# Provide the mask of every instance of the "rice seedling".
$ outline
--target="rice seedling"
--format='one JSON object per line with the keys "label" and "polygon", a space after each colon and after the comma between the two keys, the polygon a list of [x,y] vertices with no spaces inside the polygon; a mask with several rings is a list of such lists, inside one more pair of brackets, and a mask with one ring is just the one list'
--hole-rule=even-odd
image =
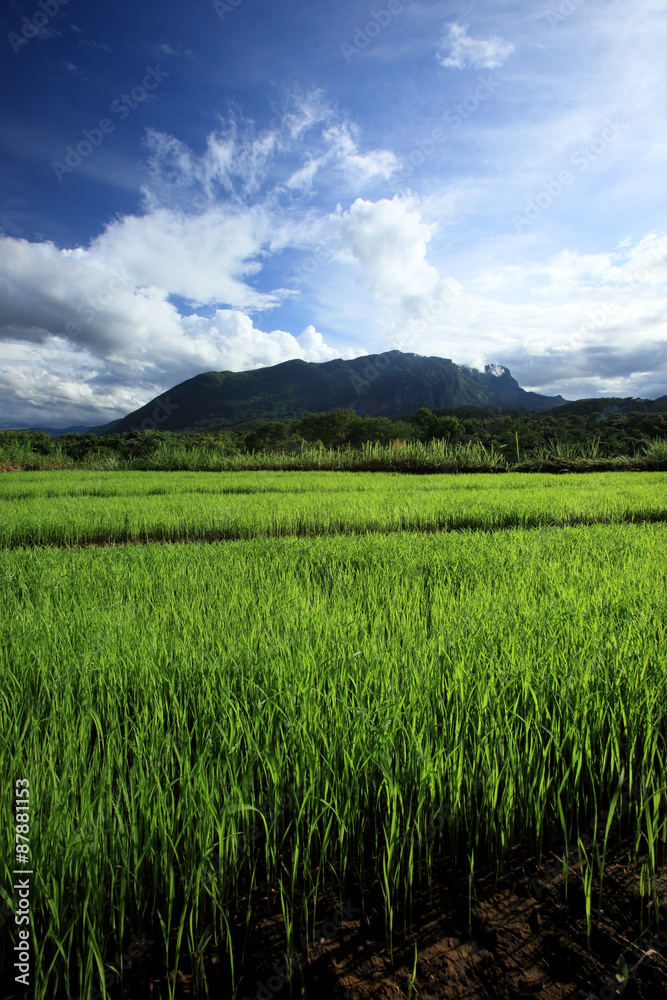
{"label": "rice seedling", "polygon": [[411,998],[416,985],[416,981],[417,977],[416,973],[418,960],[418,955],[417,944],[415,941],[414,952],[414,958],[413,969],[408,982],[408,1000]]}
{"label": "rice seedling", "polygon": [[590,941],[592,925],[592,890],[593,868],[592,858],[589,855],[582,841],[581,837],[577,837],[577,846],[580,870],[584,891],[586,922],[587,943],[590,950]]}

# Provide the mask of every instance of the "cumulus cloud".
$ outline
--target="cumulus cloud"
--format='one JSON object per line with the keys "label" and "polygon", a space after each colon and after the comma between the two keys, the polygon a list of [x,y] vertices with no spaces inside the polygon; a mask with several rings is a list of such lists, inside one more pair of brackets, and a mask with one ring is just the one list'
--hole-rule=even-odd
{"label": "cumulus cloud", "polygon": [[[0,246],[0,338],[3,342],[0,419],[6,426],[96,424],[124,415],[173,385],[206,370],[248,370],[297,358],[317,362],[395,348],[446,357],[476,367],[498,362],[508,366],[524,387],[574,397],[605,394],[658,396],[667,393],[667,241],[658,231],[594,253],[541,252],[529,234],[492,239],[463,266],[461,244],[451,237],[451,220],[459,210],[450,188],[440,199],[395,193],[389,187],[398,161],[390,150],[365,148],[358,128],[314,93],[281,112],[268,130],[258,130],[237,112],[220,125],[198,155],[175,136],[147,132],[148,174],[140,212],[111,221],[88,245],[61,249],[52,244],[2,236]],[[301,303],[300,337],[265,318],[287,301]],[[453,60],[492,59],[499,50],[464,49]],[[321,330],[332,331],[357,347],[340,349]],[[326,200],[313,197],[318,184],[324,185]]]}
{"label": "cumulus cloud", "polygon": [[143,190],[143,212],[114,219],[87,246],[59,249],[52,243],[0,237],[0,338],[4,343],[4,422],[35,423],[57,418],[58,423],[98,423],[124,414],[171,385],[206,369],[248,370],[296,358],[315,362],[364,354],[363,347],[336,349],[309,323],[300,336],[254,323],[249,314],[274,308],[296,290],[256,286],[266,261],[286,248],[311,244],[319,224],[305,200],[284,205],[293,176],[292,189],[311,186],[317,171],[335,173],[343,183],[361,186],[375,178],[388,178],[398,161],[387,150],[363,150],[358,128],[326,104],[318,91],[292,100],[268,130],[257,131],[253,124],[235,112],[208,138],[204,152],[198,156],[176,137],[149,130],[146,137],[148,179]]}
{"label": "cumulus cloud", "polygon": [[41,349],[37,358],[27,352],[8,360],[0,368],[0,421],[3,427],[62,427],[76,425],[93,426],[105,423],[137,408],[161,390],[156,385],[143,396],[136,385],[128,386],[113,378],[111,385],[94,359],[71,352],[68,347],[55,341]]}
{"label": "cumulus cloud", "polygon": [[395,196],[392,200],[384,199],[374,202],[357,198],[348,211],[335,220],[340,229],[345,252],[359,264],[359,279],[374,296],[394,306],[407,297],[421,297],[432,294],[438,281],[438,271],[425,259],[433,228],[422,221],[415,199]]}
{"label": "cumulus cloud", "polygon": [[[428,260],[435,226],[423,219],[418,199],[396,197],[375,202],[357,198],[348,209],[328,216],[321,229],[339,244],[332,265],[338,268],[337,293],[353,287],[372,304],[371,314],[383,339],[382,346],[444,357],[479,368],[497,361],[507,366],[525,388],[573,398],[592,395],[657,396],[667,392],[667,237],[655,232],[636,242],[628,240],[609,253],[581,254],[566,250],[539,261],[523,260],[481,268],[463,284]],[[0,240],[0,294],[4,307],[0,338],[4,341],[0,417],[5,426],[104,422],[127,413],[176,383],[205,370],[249,370],[296,358],[316,362],[365,354],[364,348],[334,348],[311,323],[296,337],[282,329],[264,329],[238,308],[216,308],[208,318],[195,311],[181,316],[164,288],[137,285],[128,271],[114,268],[95,248],[69,251],[6,237]]]}
{"label": "cumulus cloud", "polygon": [[[381,338],[384,350],[391,347],[422,354],[442,356],[478,368],[495,363],[505,364],[524,387],[548,394],[567,394],[572,398],[604,394],[658,396],[667,392],[667,237],[654,232],[637,241],[626,240],[609,252],[583,254],[567,249],[541,258],[516,256],[504,264],[496,255],[492,265],[479,264],[461,281],[456,275],[456,258],[438,262],[433,243],[438,227],[427,219],[416,196],[376,200],[356,199],[349,209],[330,216],[327,223],[338,270],[324,296],[323,309],[329,316],[341,300],[340,287],[349,287],[344,299],[355,304],[348,312],[349,333],[361,327]],[[363,295],[374,303],[369,310],[363,304]],[[351,290],[351,281],[357,286],[356,299]],[[326,284],[318,272],[315,283]]]}
{"label": "cumulus cloud", "polygon": [[317,362],[339,357],[353,357],[365,353],[362,349],[336,349],[310,324],[298,338],[280,328],[267,332],[255,326],[248,315],[236,308],[219,308],[208,318],[195,312],[183,316],[169,300],[168,286],[138,285],[130,257],[116,267],[122,256],[104,252],[107,246],[96,241],[90,249],[59,250],[50,243],[35,244],[6,237],[0,239],[0,269],[5,276],[0,286],[2,309],[0,340],[4,341],[0,417],[5,426],[28,426],[55,420],[56,425],[106,422],[137,407],[168,387],[205,370],[244,370],[273,365],[294,358]]}
{"label": "cumulus cloud", "polygon": [[391,335],[396,346],[419,353],[443,355],[478,368],[496,361],[508,366],[523,387],[548,394],[562,394],[569,398],[603,395],[638,395],[652,398],[667,393],[667,237],[653,233],[633,245],[625,245],[608,254],[580,254],[566,250],[542,261],[518,262],[482,270],[464,286],[454,282],[445,282],[445,292],[422,299],[413,315],[396,326]]}
{"label": "cumulus cloud", "polygon": [[438,60],[443,67],[457,69],[471,68],[476,69],[490,69],[499,68],[515,50],[514,44],[506,41],[494,34],[490,39],[477,39],[467,35],[467,26],[462,26],[456,23],[452,23],[448,26],[448,32],[443,43],[449,47],[449,53],[446,57],[438,54]]}
{"label": "cumulus cloud", "polygon": [[330,223],[337,236],[338,245],[337,260],[354,266],[357,284],[372,296],[377,306],[376,320],[382,325],[386,335],[392,338],[393,346],[405,346],[405,350],[413,350],[404,341],[410,341],[412,325],[429,305],[440,302],[440,308],[458,292],[458,283],[452,278],[442,274],[427,258],[429,246],[436,226],[423,220],[416,197],[395,195],[393,199],[382,199],[376,202],[357,198],[348,211],[331,217]]}
{"label": "cumulus cloud", "polygon": [[[4,363],[0,371],[0,422],[5,426],[99,424],[126,414],[172,386],[206,370],[244,371],[274,365],[296,358],[311,362],[355,357],[367,352],[353,348],[338,349],[326,343],[321,333],[310,324],[298,337],[279,329],[266,332],[256,327],[247,315],[236,310],[217,310],[210,319],[195,315],[181,317],[173,306],[163,302],[161,311],[134,328],[134,336],[119,344],[98,343],[90,336],[75,341],[50,334],[41,327],[39,343],[27,339],[20,343],[13,339],[20,329],[0,330],[2,337],[8,332],[13,341],[4,351]],[[36,328],[34,318],[26,315],[25,327]],[[102,312],[99,323],[103,328],[105,317]]]}
{"label": "cumulus cloud", "polygon": [[200,305],[224,302],[239,308],[257,310],[275,305],[280,299],[274,294],[260,293],[248,284],[248,279],[262,269],[259,256],[271,234],[269,217],[262,207],[241,210],[233,206],[215,206],[199,214],[187,214],[179,210],[159,208],[142,216],[128,216],[107,226],[102,234],[92,242],[89,253],[108,267],[125,267],[138,285],[160,287]]}

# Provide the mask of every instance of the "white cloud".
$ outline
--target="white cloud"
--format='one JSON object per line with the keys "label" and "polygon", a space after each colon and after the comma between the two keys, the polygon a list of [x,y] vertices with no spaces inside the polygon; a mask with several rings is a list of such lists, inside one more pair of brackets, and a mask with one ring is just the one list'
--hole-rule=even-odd
{"label": "white cloud", "polygon": [[[435,226],[423,219],[418,199],[397,197],[373,202],[357,198],[348,210],[328,216],[324,226],[340,246],[331,264],[336,273],[335,290],[339,302],[362,295],[363,310],[350,312],[350,323],[365,331],[367,350],[397,348],[447,358],[479,368],[488,363],[504,363],[525,388],[574,398],[600,394],[656,396],[667,392],[667,237],[656,232],[606,253],[582,254],[565,250],[541,260],[523,259],[481,267],[461,284],[429,260]],[[204,370],[249,370],[296,358],[316,362],[365,354],[360,347],[341,350],[327,342],[312,323],[297,337],[281,329],[265,331],[237,308],[217,308],[212,316],[180,315],[163,287],[136,285],[128,271],[114,270],[97,248],[60,251],[49,243],[35,244],[6,237],[0,240],[0,268],[5,276],[0,292],[4,305],[0,420],[6,425],[101,423],[130,411],[171,386]]]}
{"label": "white cloud", "polygon": [[312,188],[317,174],[328,167],[335,171],[352,187],[362,187],[378,179],[389,180],[399,166],[399,161],[393,152],[383,149],[374,150],[364,154],[360,153],[357,130],[347,123],[337,123],[324,130],[322,136],[327,149],[322,155],[309,158],[306,163],[292,174],[285,183],[288,188],[307,191]]}
{"label": "white cloud", "polygon": [[391,200],[385,199],[375,202],[357,199],[346,213],[332,218],[332,223],[340,229],[343,248],[340,254],[350,256],[359,266],[359,280],[376,299],[394,307],[407,298],[420,298],[432,294],[439,280],[438,271],[425,259],[433,228],[422,221],[414,199],[396,196]]}
{"label": "white cloud", "polygon": [[182,325],[185,338],[174,343],[174,357],[172,363],[180,367],[184,364],[202,370],[228,370],[241,371],[276,365],[284,361],[297,358],[307,361],[324,361],[339,357],[355,357],[366,352],[349,348],[341,352],[326,344],[322,336],[312,325],[308,326],[298,338],[284,331],[278,330],[266,333],[256,328],[248,316],[235,310],[218,310],[209,321],[197,315],[183,318]]}
{"label": "white cloud", "polygon": [[[581,105],[579,77],[540,76],[540,122],[508,113],[509,103],[526,110],[508,78],[497,99],[509,101],[496,123],[475,110],[447,133],[447,156],[454,160],[460,147],[468,157],[451,172],[447,166],[421,197],[395,194],[390,186],[399,160],[389,148],[365,149],[359,128],[314,92],[285,107],[268,129],[259,130],[237,112],[210,135],[199,154],[173,136],[153,131],[147,134],[148,174],[141,212],[111,222],[86,246],[60,250],[51,243],[0,238],[0,336],[3,340],[3,422],[98,423],[126,413],[185,378],[208,369],[251,369],[299,357],[312,362],[395,347],[474,365],[502,362],[528,388],[575,397],[594,394],[657,395],[666,393],[667,256],[661,232],[650,232],[663,183],[664,150],[654,138],[655,122],[664,120],[664,88],[653,74],[650,87],[633,81],[641,55],[628,56],[616,90],[609,88],[609,54],[622,44],[620,28],[601,59],[590,66],[591,90],[604,96]],[[590,142],[619,107],[624,87],[632,104],[631,137],[612,143],[522,234],[515,234],[510,218],[569,162],[578,144]],[[503,39],[475,40],[460,28],[451,39],[450,65],[481,65],[510,54]],[[284,304],[290,294],[299,305],[299,338],[256,315]],[[596,197],[603,203],[605,224],[581,237],[581,217]],[[642,191],[651,193],[651,221],[645,223],[626,211]],[[542,100],[556,77],[561,83],[551,105]],[[344,352],[329,342],[337,336],[357,346]],[[617,232],[632,234],[620,245]],[[409,183],[421,183],[417,169]]]}
{"label": "white cloud", "polygon": [[667,237],[650,234],[636,244],[605,254],[580,254],[566,250],[542,261],[531,260],[510,264],[497,264],[457,288],[455,294],[422,300],[413,316],[392,331],[395,345],[419,353],[443,355],[477,367],[496,362],[506,365],[524,388],[576,398],[595,395],[667,395]]}
{"label": "white cloud", "polygon": [[117,345],[79,347],[64,338],[51,336],[44,331],[41,343],[8,344],[0,374],[0,425],[7,426],[98,424],[125,415],[172,386],[203,371],[216,370],[244,371],[274,365],[296,358],[311,362],[356,357],[367,352],[356,348],[337,349],[326,343],[322,335],[310,324],[298,338],[283,330],[267,332],[255,327],[248,316],[235,310],[218,310],[209,320],[197,315],[181,317],[166,303],[161,317],[155,315],[153,325],[136,326],[134,340]]}
{"label": "white cloud", "polygon": [[357,198],[348,211],[335,214],[329,220],[331,239],[337,244],[336,262],[348,272],[338,275],[338,285],[354,280],[359,290],[374,301],[374,309],[370,310],[349,292],[343,297],[329,289],[329,297],[340,304],[342,298],[355,304],[348,312],[349,332],[360,326],[388,341],[382,349],[393,347],[413,351],[413,325],[426,308],[441,310],[459,292],[458,283],[448,276],[444,276],[427,258],[430,243],[437,226],[423,221],[417,198],[396,196],[392,199],[382,199],[376,202]]}
{"label": "white cloud", "polygon": [[325,129],[321,135],[327,150],[322,155],[308,158],[306,163],[291,175],[285,184],[290,189],[311,190],[317,174],[328,167],[337,172],[352,187],[362,187],[377,179],[389,180],[399,166],[399,161],[393,152],[383,149],[374,150],[364,154],[359,151],[359,131],[350,123],[338,122]]}
{"label": "white cloud", "polygon": [[323,132],[323,137],[330,150],[331,160],[344,174],[351,185],[363,185],[379,177],[388,181],[399,165],[397,158],[391,151],[382,149],[363,154],[359,153],[359,130],[350,123],[336,123]]}
{"label": "white cloud", "polygon": [[0,239],[0,270],[5,275],[0,288],[3,310],[0,339],[4,342],[0,420],[6,425],[101,423],[122,415],[173,385],[204,370],[244,370],[273,365],[294,358],[317,362],[339,357],[353,357],[365,353],[362,349],[338,349],[326,343],[314,326],[308,325],[299,338],[278,328],[268,333],[256,327],[248,315],[235,308],[217,309],[209,319],[196,313],[181,317],[164,287],[138,285],[131,272],[135,262],[128,253],[124,268],[122,254],[108,253],[103,241],[89,248],[60,251],[49,243],[35,244],[6,237]]}
{"label": "white cloud", "polygon": [[[0,338],[4,343],[4,421],[36,424],[49,419],[64,423],[96,423],[119,416],[172,385],[206,369],[248,370],[297,358],[316,362],[366,353],[362,347],[337,349],[309,323],[299,338],[284,330],[256,328],[249,315],[278,305],[295,291],[278,288],[260,291],[255,283],[267,260],[291,246],[308,245],[327,217],[316,218],[306,202],[293,201],[289,213],[281,206],[287,189],[282,178],[295,177],[294,160],[307,151],[301,186],[308,186],[309,156],[318,169],[337,173],[347,184],[390,176],[396,160],[387,150],[362,151],[358,128],[338,115],[316,94],[306,96],[299,108],[287,109],[272,130],[257,133],[251,123],[233,116],[222,130],[208,137],[205,151],[199,157],[174,137],[151,131],[147,136],[150,178],[144,190],[144,214],[127,215],[108,224],[88,246],[59,249],[51,243],[0,237],[1,300]],[[190,303],[190,312],[176,307],[173,296]]]}
{"label": "white cloud", "polygon": [[506,365],[523,386],[549,394],[563,393],[572,397],[605,394],[657,396],[667,393],[667,237],[656,232],[603,253],[581,253],[571,250],[525,258],[513,243],[506,262],[499,251],[487,253],[490,263],[479,261],[464,272],[455,253],[438,255],[433,242],[437,227],[423,217],[423,209],[416,197],[397,197],[372,202],[358,198],[348,210],[329,217],[329,239],[337,244],[335,276],[330,280],[318,273],[313,294],[320,295],[322,318],[332,323],[337,311],[345,317],[342,326],[350,336],[363,328],[369,350],[393,348],[446,357],[478,368],[495,363]]}
{"label": "white cloud", "polygon": [[466,34],[467,26],[462,26],[456,23],[450,23],[448,27],[448,33],[442,44],[449,44],[449,55],[445,56],[438,54],[438,60],[443,67],[458,69],[472,68],[477,69],[490,69],[499,68],[515,50],[514,44],[506,41],[496,35],[486,40],[472,38]]}
{"label": "white cloud", "polygon": [[312,187],[317,171],[326,161],[326,157],[317,157],[310,159],[301,167],[292,174],[286,181],[286,187],[295,190],[308,190]]}
{"label": "white cloud", "polygon": [[[361,132],[354,122],[342,116],[325,102],[319,90],[306,95],[293,94],[287,109],[274,119],[270,128],[257,132],[254,124],[233,111],[219,130],[208,135],[205,153],[198,157],[183,143],[175,138],[153,130],[148,130],[145,144],[150,154],[148,161],[151,177],[143,189],[147,209],[178,204],[190,211],[194,205],[215,205],[221,194],[229,204],[246,205],[276,200],[285,189],[306,190],[311,188],[317,174],[328,170],[353,186],[365,185],[377,179],[388,180],[398,167],[398,160],[391,150],[379,149],[361,152]],[[295,157],[301,164],[294,170]]]}
{"label": "white cloud", "polygon": [[339,358],[348,359],[365,355],[367,351],[355,348],[347,348],[342,351],[333,348],[325,343],[322,335],[312,324],[307,326],[298,338],[299,347],[302,352],[301,358],[310,362],[325,362]]}
{"label": "white cloud", "polygon": [[239,308],[256,310],[274,306],[279,299],[274,295],[257,292],[247,281],[261,269],[259,256],[270,234],[270,220],[261,206],[251,209],[216,206],[200,214],[188,214],[179,210],[159,208],[142,216],[128,216],[110,224],[91,245],[89,253],[109,267],[124,267],[138,286],[154,286],[199,304],[225,303]]}

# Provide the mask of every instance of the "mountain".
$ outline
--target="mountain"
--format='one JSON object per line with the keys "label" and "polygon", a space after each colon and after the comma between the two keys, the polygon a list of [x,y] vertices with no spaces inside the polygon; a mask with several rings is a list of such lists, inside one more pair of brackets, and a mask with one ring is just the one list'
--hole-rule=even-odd
{"label": "mountain", "polygon": [[585,416],[597,413],[603,418],[613,414],[625,416],[632,412],[647,413],[658,413],[667,411],[667,396],[662,396],[654,400],[630,397],[623,398],[617,397],[589,398],[569,402],[558,408],[554,415],[558,416],[567,414]]}
{"label": "mountain", "polygon": [[28,430],[37,433],[46,433],[52,438],[67,434],[84,434],[90,431],[89,425],[74,425],[64,428],[57,428],[41,426],[28,428]]}
{"label": "mountain", "polygon": [[120,419],[115,419],[103,425],[100,425],[89,428],[88,433],[100,435],[112,432],[111,431],[115,428],[118,423],[120,423]]}
{"label": "mountain", "polygon": [[242,372],[207,372],[185,381],[109,427],[99,429],[100,433],[118,433],[147,428],[177,431],[229,427],[239,429],[254,423],[350,408],[360,415],[397,417],[424,407],[431,409],[469,405],[536,410],[550,409],[566,402],[561,396],[549,397],[523,390],[507,369],[500,365],[488,365],[483,372],[454,364],[451,360],[395,351],[353,359],[315,363],[293,360],[271,367]]}

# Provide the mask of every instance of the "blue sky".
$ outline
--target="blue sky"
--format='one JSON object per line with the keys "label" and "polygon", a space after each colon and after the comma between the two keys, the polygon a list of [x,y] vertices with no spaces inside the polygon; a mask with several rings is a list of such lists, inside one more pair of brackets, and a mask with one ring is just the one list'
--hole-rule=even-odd
{"label": "blue sky", "polygon": [[122,416],[162,391],[204,370],[248,370],[297,357],[313,362],[397,349],[450,358],[461,365],[504,364],[525,388],[569,398],[610,395],[656,397],[667,393],[667,227],[664,178],[667,174],[667,17],[662,0],[570,0],[473,2],[248,0],[97,4],[78,0],[8,0],[0,15],[2,108],[0,134],[0,424],[7,426],[97,424]]}

